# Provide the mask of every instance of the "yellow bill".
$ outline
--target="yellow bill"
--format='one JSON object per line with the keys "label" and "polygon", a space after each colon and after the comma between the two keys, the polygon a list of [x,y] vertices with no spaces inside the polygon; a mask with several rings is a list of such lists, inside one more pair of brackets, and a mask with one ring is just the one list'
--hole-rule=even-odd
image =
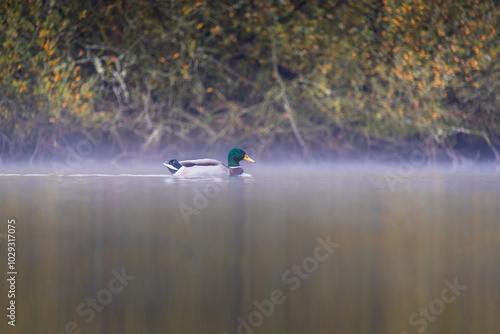
{"label": "yellow bill", "polygon": [[252,159],[246,154],[245,155],[243,159],[244,160],[254,163],[256,162]]}

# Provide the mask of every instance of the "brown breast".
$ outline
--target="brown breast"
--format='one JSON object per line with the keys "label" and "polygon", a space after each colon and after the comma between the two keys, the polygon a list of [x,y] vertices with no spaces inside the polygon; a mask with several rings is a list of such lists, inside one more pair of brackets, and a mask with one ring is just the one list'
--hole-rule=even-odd
{"label": "brown breast", "polygon": [[241,166],[237,166],[239,167],[232,167],[228,168],[230,169],[230,176],[235,176],[239,175],[243,173],[243,170]]}

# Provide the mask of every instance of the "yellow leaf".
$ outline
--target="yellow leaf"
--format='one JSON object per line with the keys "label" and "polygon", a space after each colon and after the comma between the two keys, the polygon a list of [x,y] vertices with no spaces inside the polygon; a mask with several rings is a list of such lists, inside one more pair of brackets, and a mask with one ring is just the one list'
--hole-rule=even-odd
{"label": "yellow leaf", "polygon": [[206,91],[207,93],[211,93],[213,90],[213,88],[211,87],[207,88]]}
{"label": "yellow leaf", "polygon": [[200,23],[196,26],[196,30],[197,28],[198,30],[203,27],[204,23]]}

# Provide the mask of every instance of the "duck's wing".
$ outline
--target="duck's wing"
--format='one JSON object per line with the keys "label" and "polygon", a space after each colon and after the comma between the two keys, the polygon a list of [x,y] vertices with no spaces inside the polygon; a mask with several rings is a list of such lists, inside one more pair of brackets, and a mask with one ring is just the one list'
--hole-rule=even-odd
{"label": "duck's wing", "polygon": [[211,159],[205,158],[205,159],[185,160],[178,162],[184,167],[203,166],[210,166],[225,165],[220,161],[215,159]]}

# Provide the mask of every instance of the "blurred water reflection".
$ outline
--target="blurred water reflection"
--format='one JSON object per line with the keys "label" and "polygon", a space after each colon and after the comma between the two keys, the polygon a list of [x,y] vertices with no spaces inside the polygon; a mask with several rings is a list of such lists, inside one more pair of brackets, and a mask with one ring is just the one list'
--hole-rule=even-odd
{"label": "blurred water reflection", "polygon": [[[0,333],[61,333],[69,321],[84,333],[382,333],[418,333],[497,333],[500,329],[500,260],[500,175],[484,173],[416,172],[391,191],[383,171],[311,170],[279,170],[277,176],[272,170],[254,168],[253,177],[220,181],[181,182],[155,175],[141,177],[119,176],[0,176],[0,211],[3,217],[0,233],[6,233],[7,217],[17,218],[18,314],[16,329],[7,325],[3,310]],[[442,290],[455,281],[467,287],[451,302],[442,302]],[[0,288],[0,304],[6,305],[7,288],[3,283]],[[120,285],[116,272],[135,277]],[[338,245],[331,252],[318,239]],[[454,296],[450,288],[444,295],[447,301]],[[6,256],[1,256],[0,268],[6,268]],[[3,239],[0,247],[5,255],[5,243]]]}

